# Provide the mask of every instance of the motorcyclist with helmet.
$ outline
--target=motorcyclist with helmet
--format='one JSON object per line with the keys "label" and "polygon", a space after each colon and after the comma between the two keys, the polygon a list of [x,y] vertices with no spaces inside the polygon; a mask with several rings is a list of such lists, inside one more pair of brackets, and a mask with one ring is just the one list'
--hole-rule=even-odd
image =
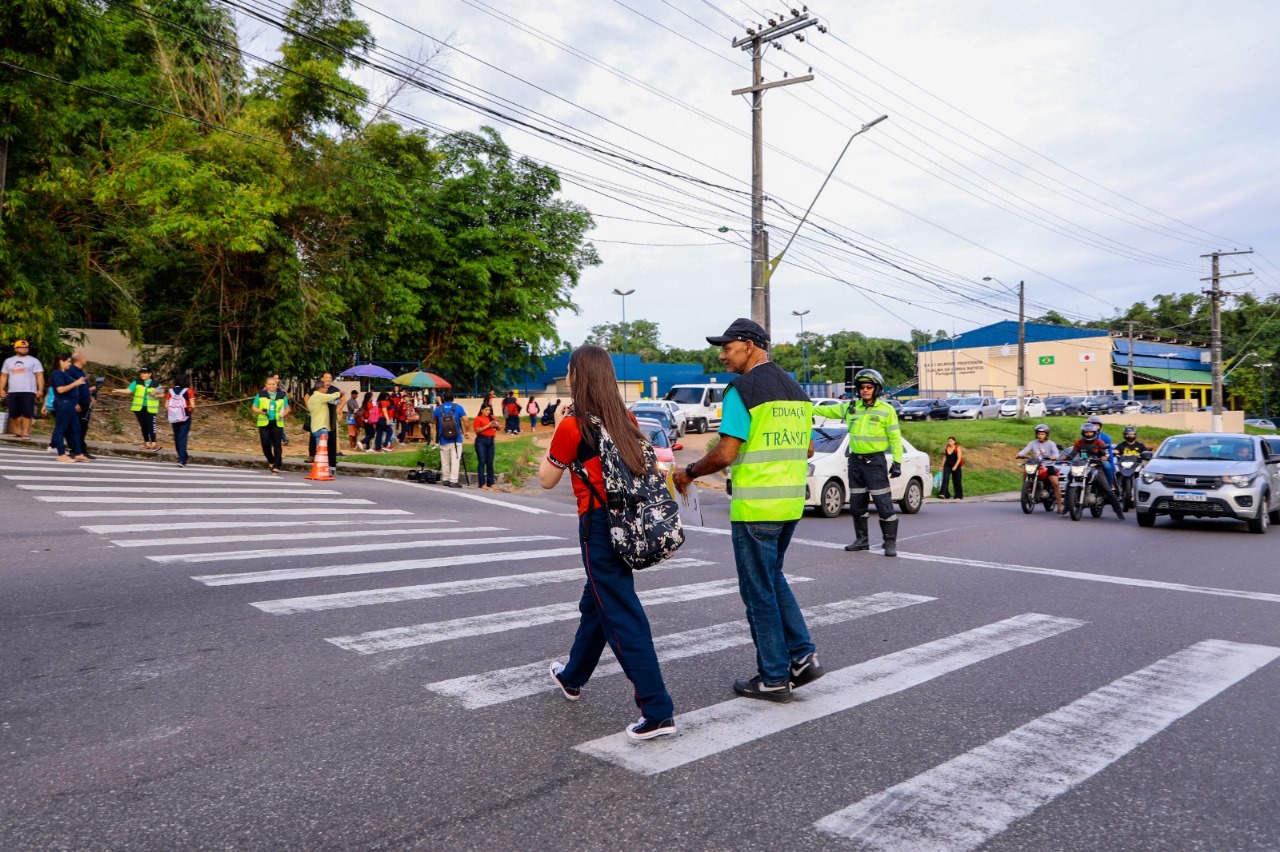
{"label": "motorcyclist with helmet", "polygon": [[[1086,422],[1080,427],[1081,439],[1075,442],[1070,450],[1060,456],[1060,460],[1067,461],[1081,453],[1104,464],[1109,460],[1111,451],[1109,445],[1100,438],[1101,434],[1096,423],[1091,420]],[[1094,480],[1103,492],[1108,502],[1114,510],[1118,519],[1124,520],[1123,507],[1105,476]]]}
{"label": "motorcyclist with helmet", "polygon": [[1124,428],[1123,433],[1123,439],[1121,443],[1114,445],[1113,452],[1114,456],[1131,455],[1140,456],[1143,452],[1148,452],[1149,448],[1144,444],[1137,440],[1138,435],[1138,431],[1135,426],[1129,425]]}
{"label": "motorcyclist with helmet", "polygon": [[[1056,443],[1049,439],[1050,427],[1046,424],[1038,424],[1035,428],[1035,439],[1030,442],[1017,454],[1016,458],[1032,458],[1038,461],[1056,461],[1060,455],[1060,451]],[[1057,466],[1049,464],[1044,465],[1047,480],[1051,485],[1055,498],[1058,514],[1064,513]]]}
{"label": "motorcyclist with helmet", "polygon": [[1114,460],[1114,448],[1112,439],[1105,433],[1101,419],[1095,415],[1087,419],[1086,423],[1091,423],[1095,425],[1099,440],[1106,444],[1108,451],[1107,457],[1103,463],[1103,469],[1106,475],[1108,485],[1114,488],[1115,467]]}
{"label": "motorcyclist with helmet", "polygon": [[[893,407],[879,398],[885,387],[881,373],[872,369],[861,369],[852,379],[858,397],[856,401],[813,407],[814,414],[845,420],[849,430],[848,476],[850,493],[849,502],[855,530],[855,541],[845,547],[845,551],[864,551],[870,549],[868,515],[869,502],[874,500],[884,541],[884,556],[895,558],[898,520],[892,499],[889,479],[900,477],[903,448],[898,417]],[[886,465],[885,452],[892,453],[892,465]]]}

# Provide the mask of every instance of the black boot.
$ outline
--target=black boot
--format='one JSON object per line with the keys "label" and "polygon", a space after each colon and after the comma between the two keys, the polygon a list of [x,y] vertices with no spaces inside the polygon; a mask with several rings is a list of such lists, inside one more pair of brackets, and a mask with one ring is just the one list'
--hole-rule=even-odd
{"label": "black boot", "polygon": [[896,542],[899,522],[897,518],[890,520],[881,519],[879,522],[883,537],[884,556],[888,557],[897,557]]}
{"label": "black boot", "polygon": [[845,546],[845,551],[865,551],[870,549],[868,530],[868,519],[866,515],[860,516],[855,515],[853,519],[856,537],[855,541],[851,544]]}

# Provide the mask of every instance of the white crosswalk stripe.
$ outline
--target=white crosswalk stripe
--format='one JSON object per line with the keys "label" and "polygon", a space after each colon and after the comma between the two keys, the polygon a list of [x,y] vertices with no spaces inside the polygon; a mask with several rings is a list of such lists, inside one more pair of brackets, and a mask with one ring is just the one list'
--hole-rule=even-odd
{"label": "white crosswalk stripe", "polygon": [[[372,654],[539,625],[556,621],[571,620],[579,616],[577,602],[538,607],[374,631],[348,636],[330,638],[325,640],[341,648],[364,654]],[[640,600],[645,607],[737,593],[737,579],[668,587],[641,593]],[[793,577],[790,582],[806,582],[809,578]]]}
{"label": "white crosswalk stripe", "polygon": [[220,495],[275,495],[279,496],[303,494],[316,495],[333,495],[342,493],[334,490],[319,489],[309,490],[294,486],[275,486],[266,483],[256,487],[217,487],[205,486],[174,488],[147,486],[97,486],[20,484],[15,487],[20,490],[51,492],[52,491],[85,494],[157,494],[190,495],[194,498],[203,499]]}
{"label": "white crosswalk stripe", "polygon": [[644,775],[656,775],[749,742],[910,688],[949,673],[1084,625],[1082,621],[1028,613],[828,673],[824,678],[805,686],[793,703],[778,704],[741,697],[680,715],[681,737],[653,743],[651,748],[639,749],[621,733],[580,744],[575,749]]}
{"label": "white crosswalk stripe", "polygon": [[[454,595],[515,588],[522,588],[563,582],[582,581],[584,573],[580,567],[575,568],[425,584],[409,586],[320,595],[256,602],[251,605],[265,612],[276,614],[292,614],[434,598]],[[649,573],[659,571],[715,564],[704,560],[675,558],[649,569]]]}
{"label": "white crosswalk stripe", "polygon": [[[112,540],[111,544],[122,547],[186,546],[231,543],[267,542],[279,542],[295,540],[314,540],[319,534],[315,531],[308,532],[231,535],[189,536],[180,537]],[[485,531],[499,531],[507,529],[502,527],[422,527],[423,521],[397,521],[400,526],[395,529],[325,529],[322,536],[326,541],[342,538],[374,539],[383,537],[440,533],[455,533]]]}
{"label": "white crosswalk stripe", "polygon": [[[373,563],[331,565],[293,569],[277,569],[265,571],[196,576],[191,579],[211,586],[234,585],[373,574],[444,567],[458,566],[459,556],[455,554],[436,558],[380,561]],[[488,561],[509,560],[519,562],[531,559],[560,557],[580,554],[580,548],[576,545],[571,547],[472,554],[471,558]]]}
{"label": "white crosswalk stripe", "polygon": [[[547,691],[546,673],[553,660],[549,658],[529,664],[426,684],[428,690],[455,698],[466,708],[473,709],[497,704]],[[653,638],[659,659],[662,663],[750,644],[752,636],[744,619]],[[813,628],[832,625],[935,600],[924,596],[895,593],[882,593],[803,609],[808,627]],[[592,675],[592,683],[604,677],[623,673],[615,659],[599,663]]]}
{"label": "white crosswalk stripe", "polygon": [[[257,477],[224,477],[220,478],[197,478],[181,480],[181,485],[209,485],[230,486],[256,484],[268,487],[290,487],[302,490],[314,488],[309,482],[293,482]],[[74,477],[75,484],[90,483],[115,483],[126,486],[141,484],[175,485],[180,483],[171,478],[120,476],[101,476],[99,477]],[[69,477],[24,475],[5,475],[4,479],[19,482],[67,483]]]}
{"label": "white crosswalk stripe", "polygon": [[[332,555],[348,553],[367,553],[371,547],[366,543],[361,544],[229,551],[205,553],[167,554],[146,557],[152,561],[163,564],[184,563],[200,563],[317,555]],[[381,542],[376,546],[379,552],[397,549],[412,549],[442,547],[477,546],[509,543],[562,540],[562,536],[540,535],[513,535],[455,539],[419,540],[407,542]],[[453,528],[447,532],[456,533],[502,529],[493,527]]]}
{"label": "white crosswalk stripe", "polygon": [[1202,642],[1122,678],[1028,724],[912,778],[815,822],[816,829],[854,842],[859,849],[951,852],[977,849],[1001,831],[1103,770],[1202,704],[1280,656],[1280,648],[1213,640]]}
{"label": "white crosswalk stripe", "polygon": [[[271,528],[292,529],[319,526],[325,527],[331,537],[334,533],[334,522],[330,519],[313,521],[294,520],[282,521],[226,521],[123,524],[85,525],[81,529],[97,534],[110,535],[151,532],[167,532],[222,529],[254,529]],[[397,519],[362,519],[358,522],[363,526],[394,524],[400,526],[408,524],[457,524],[457,520],[438,518],[415,518],[411,520],[401,518]],[[146,539],[145,544],[164,544],[166,539]],[[116,541],[120,546],[138,546],[131,542],[127,544]],[[402,510],[393,510],[395,514],[410,514]],[[193,539],[182,539],[190,544]]]}
{"label": "white crosswalk stripe", "polygon": [[[332,516],[381,515],[411,516],[411,511],[398,509],[336,508],[271,508],[270,516]],[[246,515],[261,517],[264,511],[261,507],[226,508],[200,507],[165,508],[162,513],[166,516],[213,516]],[[58,512],[62,517],[74,518],[141,517],[161,510],[148,508],[144,509],[82,510],[67,510]],[[352,502],[369,504],[373,501],[360,500]],[[290,503],[300,502],[295,500]]]}
{"label": "white crosswalk stripe", "polygon": [[[35,495],[36,500],[44,502],[73,503],[107,503],[118,504],[124,498],[109,496],[95,496],[61,495],[55,496]],[[279,504],[280,498],[230,497],[210,497],[200,496],[199,501],[204,504]],[[323,504],[370,505],[374,502],[366,499],[348,498],[329,498],[291,497],[289,503],[294,504]],[[131,496],[126,499],[130,504],[143,505],[172,505],[174,497],[166,498],[137,497]]]}

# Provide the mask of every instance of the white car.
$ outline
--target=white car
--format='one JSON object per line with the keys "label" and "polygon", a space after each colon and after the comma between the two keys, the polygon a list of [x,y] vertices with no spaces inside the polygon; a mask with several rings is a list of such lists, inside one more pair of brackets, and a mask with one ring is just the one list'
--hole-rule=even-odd
{"label": "white car", "polygon": [[999,416],[1000,410],[1000,402],[993,397],[985,396],[972,396],[950,400],[949,419],[974,419],[995,418]]}
{"label": "white car", "polygon": [[[1026,397],[1023,401],[1024,418],[1041,419],[1045,417],[1047,412],[1046,405],[1039,397]],[[1017,417],[1017,398],[1011,398],[1001,401],[999,417]]]}
{"label": "white car", "polygon": [[643,400],[628,404],[628,408],[639,417],[644,416],[642,412],[656,410],[665,412],[676,426],[677,430],[677,437],[682,437],[686,432],[685,416],[679,405],[673,401],[665,400]]}

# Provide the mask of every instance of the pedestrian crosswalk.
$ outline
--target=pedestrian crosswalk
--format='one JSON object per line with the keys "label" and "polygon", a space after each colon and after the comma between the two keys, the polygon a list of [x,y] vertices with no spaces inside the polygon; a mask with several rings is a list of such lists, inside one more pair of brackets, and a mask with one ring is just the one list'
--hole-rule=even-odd
{"label": "pedestrian crosswalk", "polygon": [[[573,629],[566,627],[549,643],[539,625],[576,622],[583,574],[571,520],[551,516],[535,524],[490,496],[482,507],[439,488],[412,493],[399,483],[386,498],[350,497],[342,484],[268,478],[260,473],[191,467],[159,473],[155,463],[120,461],[85,466],[51,465],[34,453],[0,447],[0,465],[10,496],[59,503],[58,513],[114,547],[129,549],[147,564],[174,567],[216,601],[222,587],[272,588],[244,600],[258,619],[312,618],[317,647],[361,665],[382,655],[413,654],[500,633],[529,638],[485,670],[455,669],[449,654],[431,654],[421,688],[433,699],[466,713],[517,714],[525,701],[558,701],[545,673],[566,649]],[[1134,670],[991,739],[867,795],[851,795],[807,827],[815,836],[874,850],[975,849],[1152,741],[1170,726],[1280,657],[1280,648],[1204,637],[1183,649],[1144,657]],[[757,743],[804,733],[832,718],[980,670],[991,662],[1080,641],[1092,624],[1051,612],[1023,612],[992,621],[976,618],[950,633],[842,667],[826,656],[827,675],[799,689],[789,705],[733,698],[688,708],[681,701],[684,668],[723,654],[741,663],[752,656],[750,632],[742,616],[731,552],[724,538],[691,530],[691,541],[706,541],[643,573],[641,598],[654,619],[676,611],[691,623],[655,635],[655,646],[679,708],[679,736],[637,744],[619,732],[565,744],[565,753],[626,777],[695,772]],[[901,620],[940,605],[939,598],[886,589],[868,594],[836,594],[803,610],[816,641],[864,621],[888,632]],[[593,675],[592,688],[623,673],[608,653]],[[823,584],[799,573],[789,577],[808,602]],[[229,562],[227,573],[192,573],[193,566]],[[332,628],[339,619],[356,617],[360,630]],[[554,604],[534,596],[564,588]],[[415,618],[404,605],[428,601]],[[373,549],[377,559],[357,558]],[[392,585],[397,576],[416,581]]]}

